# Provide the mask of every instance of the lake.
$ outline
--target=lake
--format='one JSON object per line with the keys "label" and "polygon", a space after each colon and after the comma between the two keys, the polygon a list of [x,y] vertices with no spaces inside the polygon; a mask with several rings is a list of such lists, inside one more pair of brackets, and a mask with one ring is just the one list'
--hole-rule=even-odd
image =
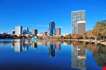
{"label": "lake", "polygon": [[69,41],[62,42],[58,41],[47,41],[41,40],[37,42],[31,42],[30,39],[0,39],[0,70],[33,70],[102,70],[103,67],[106,67],[106,46],[104,45],[92,43],[81,42]]}

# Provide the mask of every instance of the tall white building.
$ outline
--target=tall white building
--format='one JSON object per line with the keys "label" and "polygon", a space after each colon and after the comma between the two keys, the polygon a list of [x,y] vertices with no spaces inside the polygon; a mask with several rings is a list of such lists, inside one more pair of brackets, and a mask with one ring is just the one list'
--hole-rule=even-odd
{"label": "tall white building", "polygon": [[85,10],[79,10],[77,11],[72,11],[71,16],[72,26],[72,30],[73,34],[83,34],[86,30],[85,26],[86,22]]}
{"label": "tall white building", "polygon": [[22,34],[23,30],[22,26],[16,26],[15,29],[15,35],[20,36]]}

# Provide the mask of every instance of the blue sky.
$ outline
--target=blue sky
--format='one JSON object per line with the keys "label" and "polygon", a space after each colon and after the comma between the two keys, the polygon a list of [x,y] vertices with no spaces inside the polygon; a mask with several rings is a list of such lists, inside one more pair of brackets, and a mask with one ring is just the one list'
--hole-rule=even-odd
{"label": "blue sky", "polygon": [[70,33],[72,32],[71,19],[71,11],[78,10],[86,10],[86,20],[87,18],[86,30],[91,30],[95,25],[96,21],[101,20],[102,20],[106,19],[106,0],[0,0],[0,32],[8,32],[10,33],[13,28],[18,25],[22,25],[23,27],[27,27],[27,25],[30,29],[35,28],[36,28],[40,31],[38,32],[43,32],[48,30],[48,25],[51,20],[54,20],[56,23],[56,27],[61,27],[62,29],[62,34],[66,33]]}

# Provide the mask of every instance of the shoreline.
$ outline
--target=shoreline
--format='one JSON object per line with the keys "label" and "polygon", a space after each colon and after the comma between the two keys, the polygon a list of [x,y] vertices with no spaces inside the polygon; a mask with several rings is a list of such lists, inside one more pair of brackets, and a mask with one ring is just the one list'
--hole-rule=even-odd
{"label": "shoreline", "polygon": [[94,42],[94,43],[106,45],[106,41],[97,40],[85,39],[77,39],[73,41],[79,41],[90,42]]}
{"label": "shoreline", "polygon": [[[103,45],[106,45],[106,41],[102,41],[102,40],[92,40],[92,39],[64,39],[62,40],[62,39],[59,39],[59,41],[81,41],[81,42],[92,42],[97,44],[103,44]],[[11,40],[10,38],[4,39],[4,40],[7,40],[10,39]],[[53,39],[55,41],[58,40],[58,39]],[[39,39],[39,40],[44,40],[44,39]],[[0,40],[3,40],[3,39],[0,38]],[[17,39],[20,39],[20,38],[17,38]],[[25,38],[24,38],[25,39]],[[13,40],[13,39],[12,39]]]}

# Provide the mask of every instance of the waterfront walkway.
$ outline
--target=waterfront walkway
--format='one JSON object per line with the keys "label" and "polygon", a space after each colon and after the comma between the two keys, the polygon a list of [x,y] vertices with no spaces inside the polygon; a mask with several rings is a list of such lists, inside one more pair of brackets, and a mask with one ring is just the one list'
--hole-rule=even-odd
{"label": "waterfront walkway", "polygon": [[70,39],[74,41],[79,41],[90,42],[99,43],[105,45],[106,45],[106,41],[95,40],[89,39]]}

